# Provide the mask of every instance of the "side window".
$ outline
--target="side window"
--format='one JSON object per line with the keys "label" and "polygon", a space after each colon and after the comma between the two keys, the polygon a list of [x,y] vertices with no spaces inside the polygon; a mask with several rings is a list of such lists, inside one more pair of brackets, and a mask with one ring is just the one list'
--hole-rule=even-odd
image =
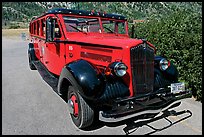
{"label": "side window", "polygon": [[39,20],[35,23],[37,23],[37,35],[39,35],[40,29],[40,21]]}
{"label": "side window", "polygon": [[32,24],[32,34],[34,34],[34,21]]}
{"label": "side window", "polygon": [[61,33],[59,25],[56,19],[55,21],[55,27],[54,31],[55,35],[55,38],[61,38]]}
{"label": "side window", "polygon": [[42,32],[44,37],[46,32],[45,24],[45,20],[44,18],[42,22],[42,27],[43,31]]}
{"label": "side window", "polygon": [[61,33],[59,25],[56,18],[47,18],[46,21],[46,41],[50,42],[55,40],[55,38],[61,38]]}
{"label": "side window", "polygon": [[55,22],[56,21],[51,18],[48,18],[46,21],[46,41],[48,41],[49,42],[54,40],[54,30],[55,26],[54,28]]}
{"label": "side window", "polygon": [[36,34],[36,22],[33,23],[34,27],[34,34]]}
{"label": "side window", "polygon": [[40,22],[40,36],[45,37],[45,30],[46,32],[45,25],[45,19],[41,19]]}
{"label": "side window", "polygon": [[32,33],[32,24],[30,22],[29,27],[29,31],[31,35]]}
{"label": "side window", "polygon": [[41,18],[40,23],[40,36],[43,36],[43,22],[42,24],[43,20]]}

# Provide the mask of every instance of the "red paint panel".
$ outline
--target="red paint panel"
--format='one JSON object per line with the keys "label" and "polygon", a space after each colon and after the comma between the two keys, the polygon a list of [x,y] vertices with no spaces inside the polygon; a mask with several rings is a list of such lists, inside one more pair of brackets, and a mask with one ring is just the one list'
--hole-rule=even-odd
{"label": "red paint panel", "polygon": [[96,60],[99,60],[105,62],[111,62],[112,61],[112,57],[111,56],[107,56],[98,54],[83,52],[81,52],[81,57],[88,58]]}
{"label": "red paint panel", "polygon": [[113,51],[113,50],[102,48],[95,47],[85,46],[81,46],[82,49],[87,49],[91,50],[100,51],[112,53]]}

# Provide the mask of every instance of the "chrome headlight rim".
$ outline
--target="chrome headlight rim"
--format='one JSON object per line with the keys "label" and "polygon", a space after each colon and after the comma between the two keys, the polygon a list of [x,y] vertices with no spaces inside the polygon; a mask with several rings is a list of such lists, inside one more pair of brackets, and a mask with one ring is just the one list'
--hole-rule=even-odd
{"label": "chrome headlight rim", "polygon": [[160,60],[159,65],[161,70],[164,71],[168,69],[170,64],[170,62],[166,59],[164,58]]}
{"label": "chrome headlight rim", "polygon": [[127,72],[127,68],[128,68],[125,64],[121,62],[117,62],[114,66],[114,71],[115,75],[119,77],[123,77]]}

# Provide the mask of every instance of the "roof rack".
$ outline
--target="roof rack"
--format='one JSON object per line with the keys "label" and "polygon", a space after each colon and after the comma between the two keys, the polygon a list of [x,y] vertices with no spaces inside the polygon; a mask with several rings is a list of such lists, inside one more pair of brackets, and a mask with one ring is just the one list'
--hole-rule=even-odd
{"label": "roof rack", "polygon": [[126,17],[122,15],[118,14],[108,14],[104,12],[103,13],[101,12],[95,12],[92,10],[93,11],[78,10],[71,9],[59,8],[54,8],[56,9],[51,9],[46,12],[46,14],[60,14],[58,13],[63,14],[74,14],[78,15],[93,16],[97,16],[107,18],[113,18],[117,19],[126,20]]}

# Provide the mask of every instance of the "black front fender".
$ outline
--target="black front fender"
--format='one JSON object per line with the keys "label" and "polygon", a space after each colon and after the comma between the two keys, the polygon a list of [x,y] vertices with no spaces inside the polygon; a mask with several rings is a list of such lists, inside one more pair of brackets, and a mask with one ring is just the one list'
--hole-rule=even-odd
{"label": "black front fender", "polygon": [[62,81],[65,79],[67,79],[71,85],[76,86],[78,87],[79,91],[80,94],[84,97],[91,100],[96,98],[100,96],[104,90],[104,78],[102,74],[90,63],[84,60],[77,60],[66,65],[61,72],[58,84],[58,88],[59,94],[62,94]]}
{"label": "black front fender", "polygon": [[170,86],[171,83],[177,83],[178,81],[178,72],[176,66],[173,66],[175,65],[171,62],[170,61],[170,65],[168,69],[164,71],[161,70],[159,66],[159,64],[160,60],[164,58],[165,57],[157,56],[156,55],[154,62],[155,60],[154,71],[154,89],[157,89],[166,87]]}
{"label": "black front fender", "polygon": [[159,64],[160,60],[164,58],[164,57],[159,56],[155,56],[155,61],[154,59],[155,63],[155,69],[157,69],[157,73],[159,70],[160,75],[161,75],[166,79],[172,81],[177,81],[178,79],[178,71],[175,65],[171,62],[170,61],[170,65],[168,69],[164,71],[163,71],[159,68]]}

